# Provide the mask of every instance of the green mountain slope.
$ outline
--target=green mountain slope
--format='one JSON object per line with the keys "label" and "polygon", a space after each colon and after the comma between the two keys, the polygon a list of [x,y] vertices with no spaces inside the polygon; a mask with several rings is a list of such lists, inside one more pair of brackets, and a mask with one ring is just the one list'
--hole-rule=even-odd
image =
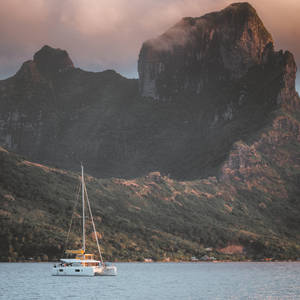
{"label": "green mountain slope", "polygon": [[[155,171],[146,176],[130,180],[116,179],[98,179],[87,176],[87,185],[105,258],[109,260],[139,260],[150,257],[157,259],[188,259],[192,256],[201,256],[205,254],[205,248],[212,248],[210,253],[219,258],[250,259],[272,258],[277,259],[295,259],[300,256],[300,223],[299,219],[300,207],[300,142],[300,127],[299,116],[278,110],[268,124],[265,129],[253,136],[250,144],[240,141],[235,144],[226,161],[219,176],[200,180],[186,181],[175,181]],[[31,257],[45,259],[54,259],[62,254],[79,181],[79,174],[69,172],[29,162],[18,156],[1,149],[0,156],[1,245],[0,256],[2,260],[12,260]],[[80,247],[80,219],[75,218],[70,247]],[[93,251],[91,229],[90,225],[88,244]]]}

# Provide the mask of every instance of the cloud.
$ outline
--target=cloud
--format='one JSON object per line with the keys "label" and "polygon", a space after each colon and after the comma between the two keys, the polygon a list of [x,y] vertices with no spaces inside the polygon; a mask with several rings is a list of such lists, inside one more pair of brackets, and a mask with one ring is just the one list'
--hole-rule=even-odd
{"label": "cloud", "polygon": [[[118,0],[1,0],[0,21],[0,77],[4,78],[15,73],[22,63],[26,60],[31,59],[34,53],[45,44],[67,50],[76,66],[89,70],[98,71],[109,68],[113,68],[127,76],[137,76],[136,70],[138,54],[143,41],[157,36],[172,26],[186,16],[200,16],[208,12],[221,9],[230,4],[233,1],[221,0],[132,0],[130,1]],[[273,36],[276,43],[277,48],[290,49],[294,54],[300,64],[300,30],[298,13],[300,9],[300,2],[296,0],[282,0],[278,1],[264,0],[254,0],[249,2],[255,7],[266,26]]]}

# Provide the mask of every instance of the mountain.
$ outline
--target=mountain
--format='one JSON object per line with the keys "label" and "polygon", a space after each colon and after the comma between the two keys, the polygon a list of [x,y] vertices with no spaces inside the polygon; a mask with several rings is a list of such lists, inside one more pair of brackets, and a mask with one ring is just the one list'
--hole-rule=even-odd
{"label": "mountain", "polygon": [[101,164],[104,176],[113,158],[112,156],[108,161],[106,156],[118,150],[111,149],[122,133],[116,131],[120,127],[118,118],[125,106],[129,106],[137,93],[137,81],[127,79],[113,71],[109,70],[98,73],[87,72],[74,67],[66,51],[45,46],[36,53],[33,60],[25,62],[15,76],[0,82],[1,123],[0,132],[1,144],[11,150],[23,154],[36,161],[50,162],[57,165],[71,168],[77,165],[79,161],[87,159],[93,165]]}
{"label": "mountain", "polygon": [[182,172],[193,177],[212,175],[216,174],[236,141],[241,139],[247,142],[256,131],[265,126],[273,117],[272,112],[281,108],[293,111],[299,108],[299,99],[295,89],[296,67],[293,56],[290,52],[274,51],[272,37],[265,28],[253,7],[246,3],[235,3],[219,12],[211,13],[199,18],[185,18],[159,37],[145,42],[141,50],[138,64],[140,79],[139,86],[140,92],[144,99],[156,103],[172,103],[179,106],[189,107],[190,111],[183,120],[183,127],[189,124],[195,131],[192,136],[190,127],[184,134],[185,139],[176,155],[187,170]]}
{"label": "mountain", "polygon": [[[212,248],[213,255],[223,258],[235,251],[236,258],[255,258],[271,257],[282,259],[299,257],[300,135],[300,99],[295,90],[296,65],[292,53],[274,50],[273,40],[252,6],[247,3],[235,3],[220,11],[197,18],[185,18],[157,38],[144,42],[138,60],[139,80],[129,80],[111,70],[97,73],[88,72],[75,68],[66,51],[45,46],[35,54],[32,61],[25,62],[16,75],[0,82],[0,143],[6,150],[1,150],[1,173],[0,182],[4,233],[1,254],[3,259],[29,255],[22,246],[27,239],[37,258],[46,254],[50,257],[58,256],[66,231],[72,205],[71,196],[78,177],[74,172],[83,160],[91,177],[91,198],[95,199],[97,221],[104,233],[103,242],[107,258],[132,259],[153,256],[159,259],[166,257],[178,259],[202,255],[206,248]],[[54,248],[44,250],[45,238]],[[10,152],[25,155],[24,159]]]}
{"label": "mountain", "polygon": [[290,100],[297,105],[294,81],[296,67],[291,53],[274,51],[271,35],[267,31],[253,8],[248,3],[236,3],[219,12],[212,13],[199,18],[185,18],[158,38],[145,42],[141,49],[138,63],[140,80],[129,80],[113,71],[93,73],[75,68],[66,51],[45,46],[35,54],[33,60],[25,62],[15,76],[0,82],[0,145],[25,156],[31,160],[69,169],[76,171],[79,161],[85,161],[89,172],[94,176],[132,178],[154,171],[182,180],[216,175],[220,170],[234,143],[241,139],[247,141],[249,137],[266,124],[272,111],[288,105]]}

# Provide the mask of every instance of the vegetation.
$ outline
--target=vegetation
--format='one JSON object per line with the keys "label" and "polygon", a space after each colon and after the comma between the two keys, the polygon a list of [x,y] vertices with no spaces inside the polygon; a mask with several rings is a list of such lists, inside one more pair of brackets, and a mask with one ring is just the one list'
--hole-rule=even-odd
{"label": "vegetation", "polygon": [[[150,173],[146,176],[129,180],[112,178],[108,179],[97,179],[87,175],[86,181],[90,200],[95,217],[96,226],[101,236],[101,245],[106,260],[129,261],[127,260],[141,261],[148,257],[154,260],[189,260],[193,256],[200,258],[206,254],[221,259],[297,259],[300,255],[299,233],[300,226],[299,215],[300,209],[299,196],[300,168],[297,158],[300,154],[300,145],[295,136],[275,124],[283,119],[286,125],[298,123],[298,118],[279,112],[271,124],[249,144],[242,141],[235,144],[218,178],[212,177],[205,179],[189,181],[178,181],[162,175],[158,172]],[[0,257],[1,261],[33,260],[55,260],[63,254],[67,234],[76,198],[79,181],[79,174],[53,168],[29,162],[21,157],[1,149],[0,154],[0,207]],[[79,248],[81,241],[80,225],[81,219],[76,217],[73,224],[68,248]],[[90,220],[87,220],[88,247],[91,251],[95,250]],[[80,215],[80,204],[75,209],[75,217]]]}

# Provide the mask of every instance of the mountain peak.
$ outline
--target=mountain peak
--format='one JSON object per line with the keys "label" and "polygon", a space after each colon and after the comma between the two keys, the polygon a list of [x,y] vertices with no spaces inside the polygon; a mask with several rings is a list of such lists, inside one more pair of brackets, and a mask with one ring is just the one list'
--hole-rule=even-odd
{"label": "mountain peak", "polygon": [[41,73],[47,77],[52,76],[59,72],[61,72],[69,68],[73,68],[74,67],[73,63],[68,54],[67,51],[58,48],[56,49],[51,47],[47,45],[44,45],[39,51],[34,54],[34,61],[38,69]]}
{"label": "mountain peak", "polygon": [[234,9],[243,10],[255,13],[256,15],[256,10],[254,8],[250,3],[246,2],[235,2],[237,3],[233,3],[227,6],[224,10],[230,10]]}
{"label": "mountain peak", "polygon": [[[194,92],[200,93],[210,82],[215,86],[217,81],[236,79],[243,77],[251,67],[262,63],[265,50],[269,44],[273,44],[273,40],[271,35],[264,26],[254,8],[248,2],[232,4],[220,11],[210,13],[200,17],[188,17],[184,18],[174,26],[158,37],[145,42],[142,47],[139,58],[140,87],[142,96],[153,98],[157,100],[162,99],[168,100],[177,96],[180,90],[186,90],[187,85],[193,86]],[[169,91],[176,91],[177,95],[171,95]],[[182,87],[178,87],[179,83],[185,82]],[[166,77],[169,82],[165,82]]]}

